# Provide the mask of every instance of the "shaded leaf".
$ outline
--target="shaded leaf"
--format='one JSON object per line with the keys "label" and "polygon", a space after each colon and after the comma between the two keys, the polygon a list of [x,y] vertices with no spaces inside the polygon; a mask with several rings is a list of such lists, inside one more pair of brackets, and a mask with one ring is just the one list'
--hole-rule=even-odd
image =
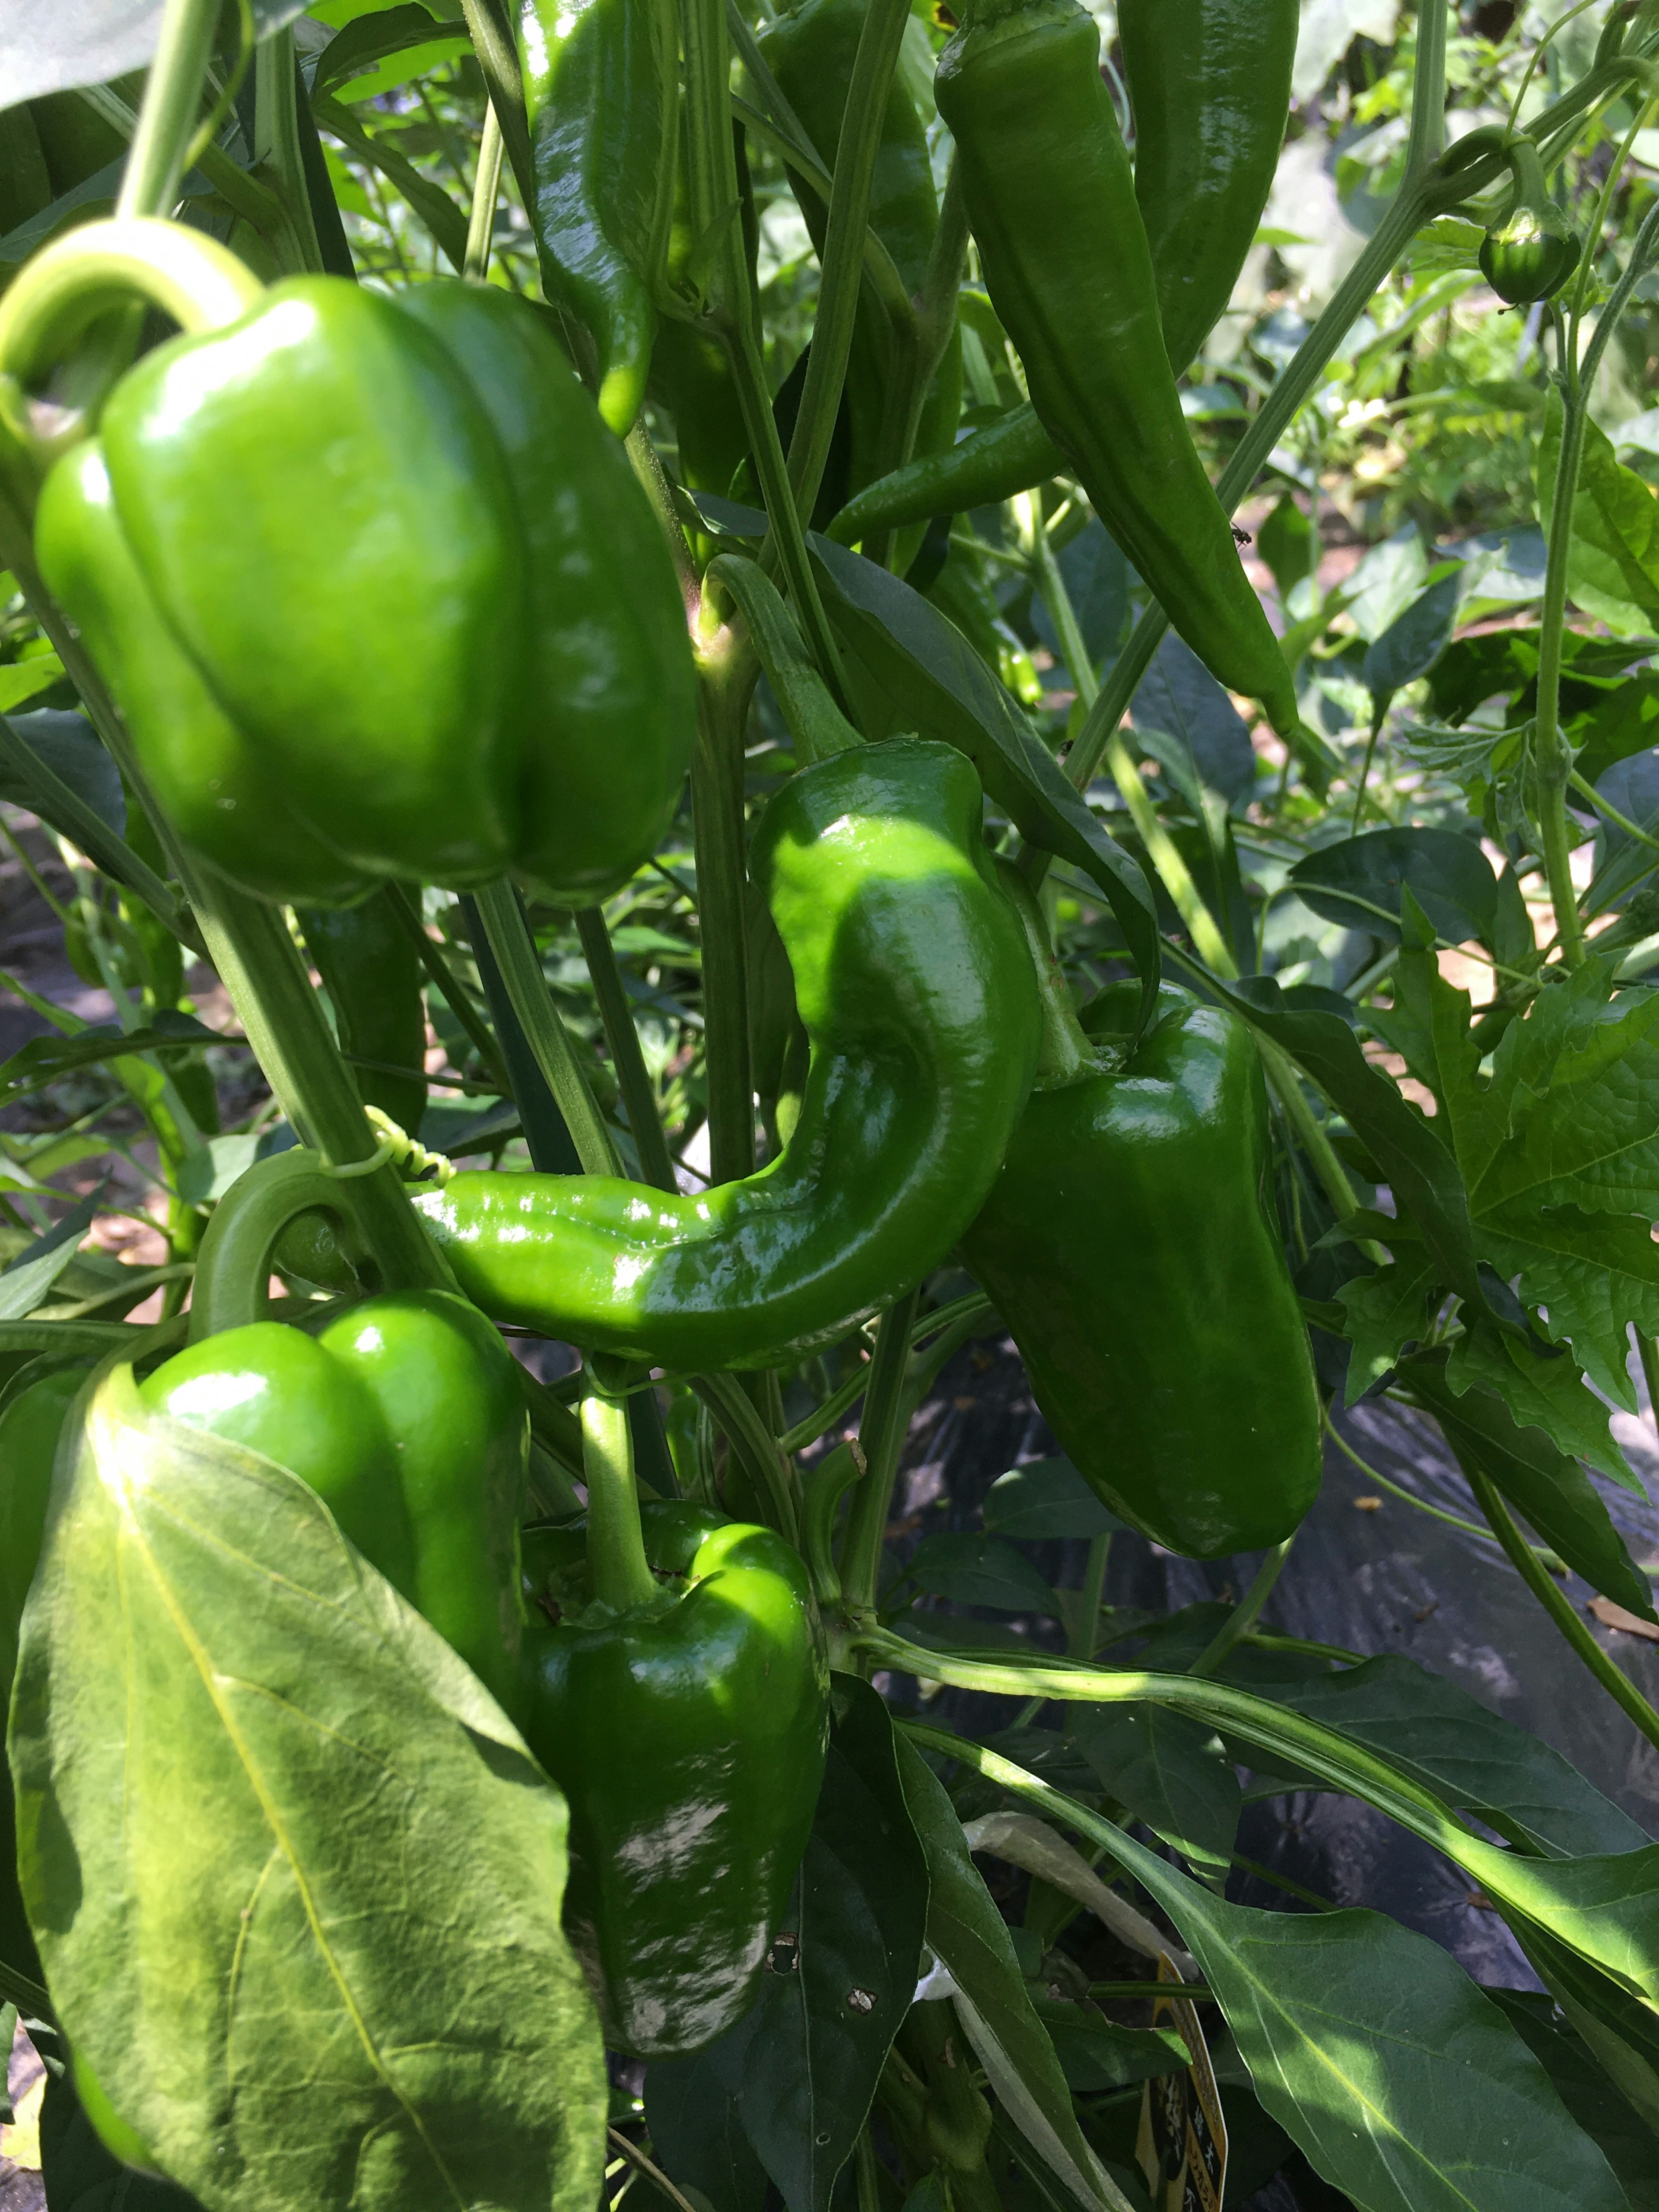
{"label": "shaded leaf", "polygon": [[1370,2212],[1623,2212],[1624,2200],[1603,2154],[1568,2116],[1543,2069],[1497,2008],[1437,1944],[1370,1910],[1303,1916],[1228,1905],[1117,1828],[1071,1805],[1060,1793],[981,1753],[975,1761],[989,1778],[1019,1782],[1018,1794],[1078,1830],[1132,1875],[1174,1922],[1219,2002],[1261,2102],[1323,2178]]}
{"label": "shaded leaf", "polygon": [[[677,2144],[711,2179],[730,2146],[729,2131],[714,2117],[724,2101],[793,2212],[826,2212],[833,2186],[869,2112],[881,2067],[914,1995],[927,1917],[927,1872],[898,1772],[896,1746],[884,1704],[865,1682],[837,1675],[829,1765],[791,1911],[777,1932],[758,2002],[737,2026],[695,2057],[653,2066],[647,2074],[647,2107],[654,2135],[658,2100],[684,2116],[699,2081],[708,2108],[693,2131],[682,2118]],[[747,2167],[733,2155],[733,2173],[743,2185]]]}
{"label": "shaded leaf", "polygon": [[1650,1586],[1636,1567],[1603,1500],[1577,1463],[1537,1428],[1518,1426],[1501,1397],[1483,1384],[1455,1393],[1447,1377],[1443,1354],[1410,1361],[1401,1370],[1401,1379],[1416,1401],[1434,1415],[1460,1463],[1485,1475],[1547,1546],[1591,1586],[1645,1619],[1655,1619]]}
{"label": "shaded leaf", "polygon": [[1055,1593],[1031,1562],[998,1535],[971,1532],[945,1532],[924,1538],[907,1564],[904,1577],[930,1594],[1012,1613],[1033,1613],[1058,1619],[1060,1609]]}
{"label": "shaded leaf", "polygon": [[1382,1267],[1371,1274],[1353,1276],[1337,1288],[1334,1295],[1346,1312],[1345,1334],[1352,1347],[1347,1372],[1345,1403],[1351,1406],[1395,1368],[1407,1346],[1425,1337],[1431,1317],[1430,1294],[1433,1287],[1433,1269],[1428,1260],[1416,1257]]}
{"label": "shaded leaf", "polygon": [[[78,713],[44,710],[27,714],[7,716],[11,733],[52,770],[54,775],[118,836],[125,836],[126,803],[118,769],[88,720]],[[41,793],[14,764],[0,755],[0,796],[40,812],[64,834],[75,839],[78,826],[74,821],[55,820],[49,803],[43,805]]]}
{"label": "shaded leaf", "polygon": [[1132,715],[1138,742],[1146,749],[1149,735],[1158,732],[1177,744],[1195,781],[1220,796],[1231,807],[1243,804],[1254,790],[1257,763],[1248,728],[1228,694],[1188,645],[1173,632],[1168,632],[1133,696]]}
{"label": "shaded leaf", "polygon": [[[1474,939],[1494,947],[1499,925],[1500,881],[1477,842],[1452,830],[1408,827],[1384,829],[1320,848],[1295,864],[1288,878],[1304,902],[1322,917],[1393,944],[1399,941],[1402,886],[1408,885],[1439,936],[1453,945]],[[1519,892],[1511,886],[1509,895],[1519,904]]]}
{"label": "shaded leaf", "polygon": [[1124,1526],[1099,1501],[1068,1459],[1057,1456],[1026,1462],[999,1476],[988,1492],[982,1510],[985,1528],[1011,1538],[1091,1537],[1114,1531]]}
{"label": "shaded leaf", "polygon": [[1560,1855],[1603,1855],[1639,1850],[1651,1841],[1645,1831],[1580,1775],[1562,1755],[1443,1678],[1397,1655],[1384,1655],[1354,1667],[1279,1681],[1265,1678],[1270,1655],[1253,1655],[1249,1686],[1257,1693],[1370,1745],[1456,1808],[1474,1813],[1505,1833],[1518,1832],[1538,1849]]}
{"label": "shaded leaf", "polygon": [[101,1182],[50,1230],[16,1255],[0,1273],[0,1322],[21,1321],[47,1299],[54,1285],[76,1259],[80,1241],[86,1235],[102,1201],[104,1187]]}
{"label": "shaded leaf", "polygon": [[1583,1461],[1639,1496],[1646,1496],[1608,1429],[1607,1407],[1587,1388],[1576,1362],[1563,1355],[1544,1356],[1516,1334],[1479,1322],[1452,1341],[1445,1372],[1450,1389],[1460,1393],[1473,1384],[1483,1383],[1501,1397],[1518,1426],[1540,1430],[1565,1452]]}
{"label": "shaded leaf", "polygon": [[[106,82],[145,66],[153,56],[160,30],[164,0],[9,0],[3,49],[0,49],[0,110],[43,94]],[[252,12],[259,37],[266,37],[304,13],[304,0],[252,0]]]}
{"label": "shaded leaf", "polygon": [[1214,1731],[1186,1716],[1158,1708],[1119,1705],[1079,1709],[1073,1720],[1078,1740],[1108,1792],[1203,1872],[1225,1874],[1235,1844],[1243,1793],[1231,1764]]}
{"label": "shaded leaf", "polygon": [[1529,1990],[1492,1990],[1489,1994],[1545,2068],[1559,2097],[1578,2125],[1599,2145],[1623,2187],[1632,2212],[1659,2212],[1659,2143],[1614,2087],[1581,2038],[1556,2021],[1551,1996]]}
{"label": "shaded leaf", "polygon": [[974,1866],[963,1831],[942,1784],[910,1744],[898,1738],[900,1767],[913,1820],[926,1853],[930,1885],[927,1936],[929,1947],[950,1976],[962,2025],[1011,2120],[1081,2203],[1102,2212],[1128,2212],[1081,2132],[1054,2047],[1035,2011],[1007,1928]]}

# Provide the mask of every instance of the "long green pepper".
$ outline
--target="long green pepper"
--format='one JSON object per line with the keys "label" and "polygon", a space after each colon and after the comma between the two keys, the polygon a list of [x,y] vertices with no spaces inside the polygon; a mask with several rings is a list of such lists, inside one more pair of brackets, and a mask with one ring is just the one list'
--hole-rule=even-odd
{"label": "long green pepper", "polygon": [[1097,512],[1162,603],[1173,625],[1224,684],[1261,701],[1274,727],[1290,734],[1299,726],[1294,684],[1185,424],[1159,322],[1156,278],[1126,149],[1099,67],[1099,33],[1092,18],[1073,0],[977,0],[939,61],[937,85],[940,111],[953,133],[969,216],[993,303],[1022,358],[1036,414],[1072,465]]}

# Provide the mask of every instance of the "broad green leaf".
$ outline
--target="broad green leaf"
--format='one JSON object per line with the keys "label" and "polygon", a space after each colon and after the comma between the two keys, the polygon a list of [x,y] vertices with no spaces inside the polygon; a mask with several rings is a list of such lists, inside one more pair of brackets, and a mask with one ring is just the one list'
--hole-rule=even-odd
{"label": "broad green leaf", "polygon": [[1152,895],[1139,865],[1107,834],[1006,692],[949,619],[890,572],[815,533],[810,540],[831,623],[893,704],[903,726],[956,746],[973,760],[990,801],[1005,811],[1027,841],[1082,869],[1105,895],[1142,980],[1144,1018],[1149,1017],[1156,994],[1161,957]]}
{"label": "broad green leaf", "polygon": [[[389,57],[412,54],[423,69],[465,48],[465,31],[459,23],[453,33],[441,32],[430,10],[409,0],[406,4],[380,9],[350,21],[338,30],[318,58],[313,82],[313,95],[331,94],[349,81],[371,71]],[[355,98],[387,88],[378,81],[370,88],[360,88]]]}
{"label": "broad green leaf", "polygon": [[1483,1384],[1498,1394],[1519,1427],[1541,1430],[1564,1451],[1584,1462],[1639,1496],[1646,1496],[1609,1431],[1607,1407],[1588,1389],[1575,1361],[1561,1352],[1553,1358],[1539,1352],[1522,1339],[1479,1320],[1450,1344],[1445,1376],[1450,1389],[1460,1395],[1471,1385]]}
{"label": "broad green leaf", "polygon": [[690,2058],[655,2063],[646,2072],[644,2094],[654,2160],[677,2186],[720,2212],[763,2212],[771,2185],[768,2172],[743,2128],[738,2106],[703,2054]]}
{"label": "broad green leaf", "polygon": [[474,1675],[343,1540],[322,1502],[299,1479],[257,1455],[144,1409],[127,1367],[112,1368],[94,1394],[77,1447],[60,1466],[45,1554],[25,1614],[10,1735],[25,1899],[62,2024],[122,2115],[151,2142],[164,2169],[214,2212],[443,2212],[471,2203],[519,2212],[592,2203],[599,2189],[607,2087],[592,2002],[558,1923],[565,1874],[565,1804]]}
{"label": "broad green leaf", "polygon": [[1567,1565],[1596,1589],[1646,1619],[1655,1619],[1650,1586],[1637,1569],[1603,1500],[1577,1463],[1539,1429],[1518,1425],[1502,1398],[1483,1383],[1454,1391],[1440,1358],[1432,1355],[1407,1363],[1401,1373],[1407,1391],[1436,1418],[1461,1465],[1485,1475]]}
{"label": "broad green leaf", "polygon": [[[1576,593],[1585,588],[1599,600],[1620,601],[1640,610],[1650,620],[1659,613],[1659,501],[1642,478],[1617,462],[1610,440],[1593,420],[1586,420],[1582,461],[1573,501],[1568,582]],[[1547,533],[1551,528],[1563,424],[1560,394],[1552,389],[1547,402],[1544,432],[1537,452],[1536,475],[1540,521]]]}
{"label": "broad green leaf", "polygon": [[1215,1732],[1186,1716],[1152,1707],[1119,1706],[1080,1709],[1074,1717],[1074,1729],[1082,1749],[1109,1794],[1184,1856],[1200,1874],[1225,1876],[1235,1844],[1242,1796],[1237,1775]]}
{"label": "broad green leaf", "polygon": [[925,1537],[906,1565],[903,1577],[929,1594],[1012,1613],[1033,1613],[1057,1619],[1060,1611],[1055,1592],[1030,1560],[996,1534],[952,1531]]}
{"label": "broad green leaf", "polygon": [[1481,1250],[1501,1276],[1518,1277],[1526,1304],[1547,1309],[1547,1331],[1553,1338],[1571,1340],[1576,1359],[1599,1389],[1629,1411],[1635,1411],[1635,1393],[1627,1369],[1629,1324],[1648,1334],[1659,1333],[1659,1251],[1645,1218],[1586,1212],[1576,1206],[1553,1206],[1531,1210],[1518,1205],[1484,1216],[1479,1224]]}
{"label": "broad green leaf", "polygon": [[1067,2081],[1074,2094],[1097,2094],[1184,2069],[1191,2060],[1182,2039],[1174,2031],[1127,2028],[1109,2021],[1096,2006],[1038,1996],[1032,2001],[1038,2017],[1048,2032]]}
{"label": "broad green leaf", "polygon": [[1510,1024],[1493,1058],[1492,1090],[1509,1116],[1507,1141],[1494,1142],[1490,1158],[1470,1163],[1472,1195],[1478,1212],[1491,1214],[1522,1199],[1535,1206],[1576,1205],[1593,1212],[1637,1212],[1659,1220],[1659,990],[1631,990],[1608,1002],[1619,956],[1596,957],[1543,992],[1522,1020]]}
{"label": "broad green leaf", "polygon": [[1659,2014],[1542,1929],[1536,1927],[1520,1931],[1523,1953],[1570,2023],[1599,2060],[1607,2076],[1659,2138]]}
{"label": "broad green leaf", "polygon": [[[1127,1948],[1154,1962],[1167,1953],[1184,1978],[1197,1978],[1196,1966],[1190,1957],[1108,1884],[1057,1830],[1028,1812],[1003,1810],[975,1817],[964,1823],[964,1835],[973,1852],[986,1851],[1026,1870],[1085,1906]],[[1026,1765],[1069,1796],[1079,1797],[1093,1780],[1085,1765],[1080,1786],[1066,1773],[1065,1756],[1072,1740],[1035,1730],[1010,1730],[992,1745],[1000,1754]],[[1061,1747],[1060,1756],[1050,1756],[1049,1746]],[[1037,1746],[1034,1753],[1024,1750],[1025,1743]],[[1030,1931],[1015,1931],[1015,1941]]]}
{"label": "broad green leaf", "polygon": [[708,2084],[711,2112],[723,2098],[792,2212],[826,2212],[836,2180],[868,2114],[883,2064],[914,1995],[927,1920],[927,1868],[909,1815],[890,1720],[877,1692],[853,1677],[836,1676],[831,1743],[824,1784],[790,1914],[777,1932],[760,1997],[743,2021],[692,2058],[652,2066],[646,2079],[648,2116],[660,2096],[684,2112],[688,2076]]}
{"label": "broad green leaf", "polygon": [[1439,1676],[1399,1656],[1383,1655],[1357,1667],[1274,1680],[1271,1671],[1279,1655],[1250,1653],[1249,1671],[1237,1675],[1255,1692],[1368,1744],[1450,1804],[1552,1855],[1601,1855],[1642,1850],[1650,1840],[1645,1831],[1581,1776],[1561,1754]]}
{"label": "broad green leaf", "polygon": [[1623,2187],[1632,2212],[1659,2212],[1659,2143],[1617,2089],[1582,2038],[1556,2021],[1552,1997],[1529,1990],[1492,1990],[1489,1993],[1545,2068],[1565,2106],[1582,2129],[1599,2145]]}
{"label": "broad green leaf", "polygon": [[1397,1364],[1407,1345],[1424,1339],[1431,1321],[1430,1297],[1435,1272],[1428,1260],[1416,1255],[1378,1268],[1373,1274],[1352,1277],[1337,1288],[1335,1295],[1347,1314],[1345,1334],[1351,1346],[1344,1402],[1351,1407]]}
{"label": "broad green leaf", "polygon": [[1398,941],[1402,888],[1408,885],[1438,935],[1453,945],[1474,938],[1492,947],[1497,937],[1503,884],[1476,842],[1451,830],[1406,827],[1373,831],[1316,849],[1291,868],[1289,879],[1304,903],[1325,918],[1370,933],[1385,943]]}
{"label": "broad green leaf", "polygon": [[1007,1929],[975,1869],[962,1827],[943,1786],[909,1743],[898,1739],[900,1767],[913,1820],[927,1857],[930,1885],[927,1936],[929,1947],[951,1978],[963,2027],[1010,2118],[1073,2197],[1093,2212],[1130,2212],[1081,2133],[1054,2046],[1035,2011]]}
{"label": "broad green leaf", "polygon": [[[1368,2212],[1625,2212],[1624,2199],[1603,2154],[1569,2117],[1544,2070],[1499,2012],[1439,1945],[1369,1910],[1315,1915],[1276,1914],[1226,1904],[1126,1833],[990,1753],[963,1744],[960,1755],[1100,1848],[1140,1885],[1176,1924],[1219,2002],[1263,2106],[1300,2147],[1317,2172]],[[918,1740],[954,1748],[951,1740],[917,1728]]]}
{"label": "broad green leaf", "polygon": [[1422,592],[1369,646],[1361,664],[1360,678],[1375,700],[1385,703],[1398,690],[1427,673],[1449,641],[1461,601],[1472,582],[1462,562],[1437,562],[1428,573]]}
{"label": "broad green leaf", "polygon": [[1091,1537],[1116,1530],[1123,1526],[1098,1500],[1068,1459],[1055,1457],[1026,1462],[999,1476],[986,1496],[982,1510],[985,1527],[1004,1536],[1030,1540],[1059,1537]]}
{"label": "broad green leaf", "polygon": [[1182,638],[1167,632],[1133,696],[1132,713],[1137,743],[1146,750],[1150,736],[1159,735],[1177,746],[1193,779],[1201,787],[1217,794],[1231,807],[1242,807],[1249,799],[1256,781],[1257,763],[1249,730],[1228,694]]}

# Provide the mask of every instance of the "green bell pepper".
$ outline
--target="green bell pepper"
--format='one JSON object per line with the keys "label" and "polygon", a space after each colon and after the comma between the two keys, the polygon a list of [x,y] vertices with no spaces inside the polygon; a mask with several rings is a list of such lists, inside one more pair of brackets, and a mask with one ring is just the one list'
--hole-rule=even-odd
{"label": "green bell pepper", "polygon": [[832,1341],[935,1267],[980,1209],[1026,1096],[1036,1061],[1040,1018],[1023,927],[985,849],[979,780],[963,755],[933,741],[901,738],[842,751],[793,777],[772,799],[752,845],[751,865],[787,953],[811,1054],[797,1120],[781,1155],[753,1176],[686,1197],[611,1178],[466,1171],[415,1200],[465,1293],[491,1316],[585,1347],[684,1370],[771,1365],[802,1349]]}
{"label": "green bell pepper", "polygon": [[[653,852],[678,802],[694,735],[694,678],[683,609],[665,539],[642,490],[532,308],[500,289],[434,282],[392,301],[336,277],[295,278],[264,293],[228,256],[210,259],[199,327],[145,356],[106,402],[98,437],[68,453],[47,477],[37,517],[40,570],[82,633],[127,719],[142,764],[179,833],[223,874],[270,898],[321,907],[349,903],[380,878],[479,884],[507,870],[560,903],[588,904],[614,891]],[[7,332],[13,361],[27,356],[27,276]],[[228,286],[245,311],[226,324]],[[145,227],[109,225],[119,240]]]}
{"label": "green bell pepper", "polygon": [[638,1604],[619,1608],[596,1599],[583,1525],[526,1530],[524,1735],[570,1804],[570,1863],[566,1929],[597,1990],[607,2042],[640,2057],[667,2057],[701,2049],[748,2011],[810,1832],[827,1747],[829,1672],[801,1558],[774,1533],[685,1504],[647,1504],[641,1510],[647,1577]]}

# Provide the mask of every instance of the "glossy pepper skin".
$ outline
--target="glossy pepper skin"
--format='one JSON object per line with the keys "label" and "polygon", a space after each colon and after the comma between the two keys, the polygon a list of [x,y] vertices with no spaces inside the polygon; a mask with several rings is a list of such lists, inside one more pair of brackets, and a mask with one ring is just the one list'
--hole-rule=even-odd
{"label": "glossy pepper skin", "polygon": [[532,135],[536,190],[532,221],[544,291],[581,325],[592,343],[599,413],[617,437],[626,436],[642,404],[658,323],[653,289],[665,262],[674,177],[678,49],[673,9],[647,0],[522,0],[518,9],[519,46]]}
{"label": "glossy pepper skin", "polygon": [[1093,20],[1074,0],[977,0],[939,60],[937,85],[939,110],[953,133],[969,217],[996,313],[1021,356],[1036,412],[1079,479],[1097,514],[1163,604],[1172,624],[1223,683],[1261,701],[1274,727],[1294,732],[1299,725],[1291,673],[1241,562],[1231,529],[1187,430],[1159,321],[1156,281],[1126,150],[1099,68],[1099,35]]}
{"label": "glossy pepper skin", "polygon": [[[866,0],[806,0],[806,4],[763,24],[758,40],[763,55],[825,167],[833,172],[857,49],[867,12]],[[938,204],[925,128],[902,80],[896,74],[889,87],[872,185],[869,226],[885,246],[908,292],[920,290],[938,228]],[[849,483],[854,493],[898,460],[884,414],[896,371],[886,312],[867,292],[860,300],[846,385],[851,438]],[[916,451],[924,455],[950,448],[961,407],[960,341],[953,336],[917,422]],[[803,180],[795,185],[801,211],[819,253],[823,251],[829,210],[816,191]],[[908,565],[902,548],[896,567]]]}
{"label": "glossy pepper skin", "polygon": [[389,903],[393,894],[385,887],[350,909],[304,909],[299,917],[301,932],[332,1006],[340,1047],[350,1064],[360,1096],[410,1133],[417,1133],[428,1096],[425,1070],[426,1028],[422,961]]}
{"label": "glossy pepper skin", "polygon": [[[1295,1529],[1316,1494],[1321,1470],[1321,1414],[1305,1328],[1267,1204],[1268,1120],[1259,1054],[1236,1018],[1164,987],[1157,1020],[1126,1063],[1118,1050],[1093,1048],[1074,1025],[1069,1078],[1035,1090],[986,1206],[961,1243],[962,1258],[1001,1311],[1025,1360],[1038,1406],[1079,1472],[1112,1511],[1171,1551],[1203,1559],[1275,1545]],[[1135,986],[1103,993],[1085,1019],[1127,1034],[1139,996]]]}
{"label": "glossy pepper skin", "polygon": [[757,1175],[689,1197],[611,1178],[466,1172],[415,1200],[466,1294],[490,1315],[584,1346],[684,1369],[773,1364],[798,1348],[825,1343],[935,1266],[979,1209],[1028,1091],[1036,1062],[1040,1019],[1022,925],[984,848],[979,779],[963,756],[937,742],[905,738],[849,749],[794,776],[770,802],[750,857],[787,955],[811,1053],[798,1121],[781,1154]]}
{"label": "glossy pepper skin", "polygon": [[1155,269],[1159,312],[1169,358],[1177,374],[1188,368],[1227,307],[1267,205],[1288,123],[1299,15],[1297,0],[1120,0],[1118,25],[1135,126],[1134,188]]}
{"label": "glossy pepper skin", "polygon": [[1511,305],[1529,304],[1551,298],[1577,270],[1583,246],[1565,211],[1550,198],[1536,145],[1519,133],[1502,148],[1511,168],[1511,198],[1504,214],[1483,239],[1479,257],[1481,270],[1498,296]]}
{"label": "glossy pepper skin", "polygon": [[829,1671],[802,1559],[775,1533],[681,1503],[642,1507],[646,1553],[662,1588],[659,1605],[622,1613],[588,1605],[580,1526],[526,1534],[525,1739],[569,1802],[571,1863],[564,1923],[598,1993],[607,2043],[641,2057],[692,2052],[710,2042],[749,2009],[810,1832],[827,1748]]}
{"label": "glossy pepper skin", "polygon": [[149,1407],[254,1449],[298,1474],[327,1504],[346,1536],[448,1642],[511,1714],[517,1692],[520,1616],[516,1546],[526,1476],[527,1420],[513,1360],[495,1331],[465,1301],[442,1291],[403,1291],[371,1298],[350,1308],[313,1336],[279,1322],[259,1322],[208,1336],[163,1364],[140,1387]]}
{"label": "glossy pepper skin", "polygon": [[346,905],[388,877],[467,885],[513,871],[565,903],[591,903],[623,883],[653,848],[677,802],[695,726],[694,674],[672,565],[644,494],[532,308],[498,289],[433,283],[392,302],[337,277],[302,277],[276,286],[234,324],[159,347],[126,375],[105,407],[99,436],[66,456],[47,479],[36,521],[39,562],[114,690],[161,801],[185,838],[221,872],[267,896],[305,905]]}

